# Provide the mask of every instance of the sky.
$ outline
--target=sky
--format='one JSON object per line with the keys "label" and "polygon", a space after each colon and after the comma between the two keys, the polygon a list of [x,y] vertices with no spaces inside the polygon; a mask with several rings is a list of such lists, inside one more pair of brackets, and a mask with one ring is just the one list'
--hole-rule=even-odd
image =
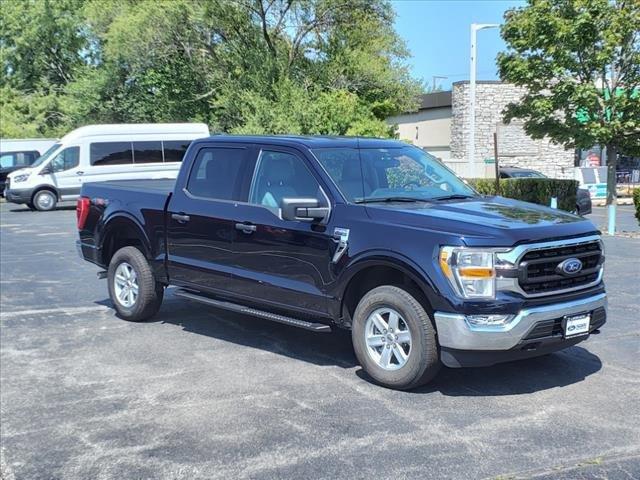
{"label": "sky", "polygon": [[[395,26],[398,33],[404,40],[411,53],[410,64],[414,77],[422,79],[430,88],[433,84],[433,76],[446,76],[448,79],[436,79],[437,85],[443,89],[450,89],[452,82],[469,79],[470,23],[503,23],[503,13],[510,8],[524,5],[524,1],[514,0],[391,0],[397,15]],[[477,80],[494,80],[498,78],[495,60],[497,53],[505,48],[498,29],[486,29],[478,32],[477,46],[478,50]]]}

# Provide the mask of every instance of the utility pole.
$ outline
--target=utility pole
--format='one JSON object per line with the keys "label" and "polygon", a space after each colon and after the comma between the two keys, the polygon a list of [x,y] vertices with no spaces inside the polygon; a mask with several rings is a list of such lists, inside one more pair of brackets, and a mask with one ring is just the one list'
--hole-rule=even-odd
{"label": "utility pole", "polygon": [[498,28],[500,24],[478,24],[472,23],[470,29],[470,77],[469,100],[470,109],[469,116],[469,133],[468,158],[469,175],[474,177],[475,173],[475,107],[476,83],[477,45],[476,47],[477,31],[492,28]]}

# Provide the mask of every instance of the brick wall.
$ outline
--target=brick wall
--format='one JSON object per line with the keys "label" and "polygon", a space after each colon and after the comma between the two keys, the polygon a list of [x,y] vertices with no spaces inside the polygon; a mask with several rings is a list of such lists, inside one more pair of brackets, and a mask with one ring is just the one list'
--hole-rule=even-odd
{"label": "brick wall", "polygon": [[[516,121],[506,126],[502,121],[502,111],[508,103],[517,101],[522,94],[522,89],[513,85],[496,82],[477,82],[476,87],[476,119],[475,162],[484,163],[484,159],[494,157],[493,133],[498,131],[499,162],[504,166],[516,166],[534,169],[554,178],[573,178],[574,151],[552,143],[547,139],[534,140],[527,136],[521,126]],[[451,158],[466,161],[468,154],[467,150],[469,133],[468,117],[469,111],[469,82],[455,82],[453,86],[451,136]]]}

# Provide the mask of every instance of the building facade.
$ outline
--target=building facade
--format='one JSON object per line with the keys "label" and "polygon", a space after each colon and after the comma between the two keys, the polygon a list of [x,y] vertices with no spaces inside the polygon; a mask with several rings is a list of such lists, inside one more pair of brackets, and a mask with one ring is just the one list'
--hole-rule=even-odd
{"label": "building facade", "polygon": [[553,143],[548,139],[534,140],[525,133],[521,125],[516,122],[506,125],[502,120],[502,112],[507,104],[518,100],[522,93],[520,87],[496,81],[480,81],[476,83],[476,100],[475,119],[476,125],[474,167],[470,169],[468,161],[469,132],[469,81],[455,82],[451,92],[439,92],[423,95],[419,111],[389,118],[387,123],[397,125],[400,139],[409,141],[441,159],[460,175],[470,177],[490,177],[495,175],[494,155],[494,132],[497,136],[499,165],[534,169],[554,178],[574,178],[575,151]]}
{"label": "building facade", "polygon": [[443,91],[423,95],[418,111],[388,118],[387,123],[397,125],[399,138],[408,141],[425,150],[444,161],[450,160],[450,155],[452,108],[452,91]]}

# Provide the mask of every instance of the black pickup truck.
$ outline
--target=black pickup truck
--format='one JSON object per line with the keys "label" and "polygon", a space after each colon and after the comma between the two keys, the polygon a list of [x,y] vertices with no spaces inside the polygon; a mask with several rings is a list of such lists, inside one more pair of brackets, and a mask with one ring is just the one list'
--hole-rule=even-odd
{"label": "black pickup truck", "polygon": [[606,297],[603,282],[604,249],[599,234],[591,222],[566,212],[498,197],[482,197],[426,152],[398,141],[356,138],[220,136],[194,141],[187,151],[177,180],[118,181],[83,185],[77,208],[80,256],[106,270],[98,274],[108,278],[108,290],[118,315],[126,320],[143,321],[159,311],[165,288],[173,285],[175,296],[320,333],[336,328],[350,329],[356,355],[364,369],[378,384],[404,390],[430,381],[442,364],[451,367],[482,366],[545,354],[580,343],[606,323]]}

